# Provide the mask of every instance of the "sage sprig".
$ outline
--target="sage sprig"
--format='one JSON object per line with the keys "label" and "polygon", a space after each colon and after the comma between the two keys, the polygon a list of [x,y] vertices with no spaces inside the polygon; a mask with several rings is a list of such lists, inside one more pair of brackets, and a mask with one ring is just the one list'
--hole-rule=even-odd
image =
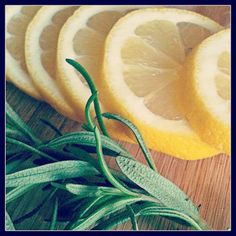
{"label": "sage sprig", "polygon": [[[18,199],[23,197],[25,193],[30,194],[35,188],[44,188],[43,185],[47,184],[47,188],[50,192],[50,197],[45,197],[45,201],[50,201],[53,209],[48,230],[55,230],[63,217],[67,219],[66,230],[76,230],[111,229],[115,226],[130,219],[134,230],[138,230],[137,217],[147,215],[161,216],[198,230],[208,229],[206,223],[202,220],[196,207],[191,201],[186,194],[170,181],[158,173],[150,152],[145,143],[137,127],[128,120],[116,114],[106,113],[102,114],[99,103],[99,95],[91,77],[79,63],[70,59],[65,60],[82,74],[91,90],[91,95],[85,107],[85,113],[86,123],[82,125],[85,131],[63,134],[48,121],[42,122],[55,131],[58,137],[46,141],[39,139],[21,118],[20,118],[7,103],[7,123],[6,142],[20,148],[7,158],[7,166],[6,187],[10,188],[6,196],[6,202],[7,206]],[[103,120],[104,118],[113,119],[127,126],[133,133],[146,159],[148,166],[141,164],[124,148],[111,138]],[[43,208],[44,204],[40,204],[32,211],[12,221],[10,216],[6,213],[6,228],[14,229],[13,222],[22,222]],[[36,166],[18,170],[16,159],[22,155],[31,155],[20,159],[24,161],[36,157],[32,162]],[[110,168],[106,162],[105,155],[110,158],[115,158],[117,164],[120,169],[119,172]],[[92,103],[98,123],[98,128],[95,122],[91,108]]]}

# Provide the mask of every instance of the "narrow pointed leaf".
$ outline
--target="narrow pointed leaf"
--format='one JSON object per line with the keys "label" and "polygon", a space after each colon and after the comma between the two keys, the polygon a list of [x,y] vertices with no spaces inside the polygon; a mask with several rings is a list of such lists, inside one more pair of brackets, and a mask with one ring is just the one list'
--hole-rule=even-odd
{"label": "narrow pointed leaf", "polygon": [[[92,147],[96,148],[96,142],[94,134],[92,132],[84,131],[80,131],[82,132],[78,132],[66,134],[61,137],[56,138],[49,142],[46,146],[51,147],[58,147],[67,144],[78,144],[82,146],[84,145],[85,146]],[[101,135],[102,143],[104,151],[107,149],[117,154],[119,154],[125,156],[131,157],[131,156],[128,152],[118,145],[118,144],[107,137],[103,135]]]}
{"label": "narrow pointed leaf", "polygon": [[9,122],[10,125],[16,128],[27,136],[31,138],[33,142],[40,144],[41,142],[33,133],[33,132],[25,123],[11,107],[6,101],[6,117]]}
{"label": "narrow pointed leaf", "polygon": [[6,176],[6,186],[9,187],[15,187],[30,184],[42,183],[60,180],[62,179],[75,178],[83,176],[87,176],[99,174],[99,172],[93,167],[88,163],[81,161],[60,161],[62,162],[57,162],[37,167],[31,168],[14,173]]}
{"label": "narrow pointed leaf", "polygon": [[57,219],[58,209],[58,198],[56,198],[54,203],[53,210],[52,220],[50,226],[50,230],[55,230],[56,228]]}
{"label": "narrow pointed leaf", "polygon": [[35,187],[37,187],[37,185],[32,185],[28,184],[30,185],[20,186],[15,188],[6,194],[6,204],[7,204],[18,198],[34,188]]}
{"label": "narrow pointed leaf", "polygon": [[93,186],[84,185],[78,184],[73,184],[69,183],[64,185],[55,183],[51,185],[53,185],[66,190],[73,194],[81,196],[90,197],[97,197],[107,195],[122,195],[122,192],[115,188],[111,187]]}
{"label": "narrow pointed leaf", "polygon": [[9,212],[5,212],[5,229],[6,231],[10,231],[15,230],[14,224],[13,223],[8,213]]}
{"label": "narrow pointed leaf", "polygon": [[106,205],[98,208],[90,215],[86,218],[83,218],[83,220],[80,220],[72,225],[70,229],[73,230],[83,230],[88,229],[96,222],[103,217],[121,209],[125,207],[124,206],[128,205],[140,200],[141,199],[137,197],[133,197],[128,196],[124,197],[115,198],[106,203]]}
{"label": "narrow pointed leaf", "polygon": [[162,203],[166,206],[183,212],[192,215],[197,216],[199,215],[196,207],[190,200],[186,201],[188,197],[186,194],[170,181],[151,169],[144,165],[134,160],[120,156],[116,158],[116,160],[118,165],[123,173],[131,180],[150,194],[156,198]]}

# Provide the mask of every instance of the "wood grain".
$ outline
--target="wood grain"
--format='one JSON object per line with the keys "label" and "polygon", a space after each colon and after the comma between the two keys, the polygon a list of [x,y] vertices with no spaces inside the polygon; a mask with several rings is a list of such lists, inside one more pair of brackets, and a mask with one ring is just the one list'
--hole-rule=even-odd
{"label": "wood grain", "polygon": [[[180,160],[158,152],[152,151],[158,171],[164,176],[172,181],[182,189],[191,199],[195,204],[200,205],[200,214],[212,228],[214,230],[225,230],[231,228],[230,200],[231,190],[231,179],[230,158],[225,155],[219,155],[208,159],[196,161],[188,161]],[[51,130],[47,128],[40,122],[40,118],[48,119],[51,122],[63,132],[77,131],[81,129],[80,124],[65,118],[59,114],[44,102],[39,102],[21,92],[11,84],[7,83],[7,90],[6,97],[7,101],[12,107],[37,134],[44,139],[52,138],[54,134]],[[7,209],[14,220],[33,209],[37,204],[38,198],[45,196],[45,192],[38,190],[25,195],[9,205]],[[138,221],[140,230],[174,230],[183,229],[183,227],[165,219],[157,217],[139,217]],[[45,229],[50,224],[43,220],[51,215],[50,202],[43,210],[37,213],[37,214],[21,223],[15,225],[17,230],[34,230]],[[230,26],[230,6],[216,6],[214,10],[212,7],[210,11],[208,6],[194,6],[192,9],[217,21],[221,24]],[[139,160],[144,163],[144,159],[140,150],[137,145],[120,142],[123,145]],[[121,225],[113,229],[115,230],[131,230],[131,225],[129,221]],[[62,229],[63,224],[60,224],[57,229]]]}

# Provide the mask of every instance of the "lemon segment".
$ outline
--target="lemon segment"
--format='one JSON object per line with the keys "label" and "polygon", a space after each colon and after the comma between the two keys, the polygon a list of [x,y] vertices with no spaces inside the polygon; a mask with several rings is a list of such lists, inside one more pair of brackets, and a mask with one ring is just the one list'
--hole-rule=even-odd
{"label": "lemon segment", "polygon": [[[191,50],[204,39],[222,29],[220,25],[213,21],[196,13],[184,10],[165,8],[155,8],[151,9],[143,9],[132,12],[123,17],[115,24],[106,39],[103,69],[103,80],[99,80],[98,83],[102,98],[102,102],[106,110],[117,113],[132,121],[140,130],[149,147],[174,156],[179,158],[192,160],[196,159],[200,159],[212,156],[218,153],[216,149],[211,147],[200,139],[194,132],[177,106],[178,92],[177,88],[180,81],[179,75],[186,57]],[[192,32],[198,32],[193,40]]]}
{"label": "lemon segment", "polygon": [[6,18],[5,22],[6,26],[5,28],[6,30],[5,34],[6,40],[6,49],[5,53],[6,61],[6,72],[7,80],[12,83],[19,88],[29,95],[39,100],[42,100],[42,97],[37,89],[34,85],[30,76],[29,75],[26,65],[24,47],[25,37],[25,33],[29,23],[40,8],[40,6],[6,6]]}
{"label": "lemon segment", "polygon": [[69,18],[61,29],[58,41],[57,64],[57,68],[60,85],[63,89],[68,97],[70,104],[78,113],[81,120],[85,120],[84,113],[84,109],[87,101],[91,94],[86,82],[84,80],[81,75],[72,68],[65,62],[65,58],[69,58],[77,60],[89,73],[96,84],[101,79],[101,73],[104,49],[104,43],[107,35],[115,23],[122,17],[129,12],[133,10],[146,7],[144,6],[114,6],[82,6]]}
{"label": "lemon segment", "polygon": [[26,32],[25,47],[25,51],[27,67],[31,77],[35,85],[42,95],[46,101],[60,113],[74,120],[78,120],[78,116],[75,111],[71,108],[66,99],[63,92],[58,85],[58,81],[56,73],[56,63],[57,41],[59,34],[61,28],[69,16],[71,16],[76,9],[78,9],[78,6],[43,6],[37,13],[29,25]]}
{"label": "lemon segment", "polygon": [[[230,70],[230,29],[226,29],[206,39],[192,52],[186,62],[183,72],[183,79],[182,94],[185,94],[182,98],[185,102],[183,108],[186,114],[187,119],[193,128],[203,140],[218,149],[228,154],[230,153],[230,116],[231,112],[230,97],[230,85],[231,81]],[[191,102],[186,102],[188,100]]]}

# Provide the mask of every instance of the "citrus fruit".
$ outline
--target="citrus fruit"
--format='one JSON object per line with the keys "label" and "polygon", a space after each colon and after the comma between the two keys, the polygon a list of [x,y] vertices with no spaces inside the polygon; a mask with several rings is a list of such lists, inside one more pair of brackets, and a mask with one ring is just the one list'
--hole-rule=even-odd
{"label": "citrus fruit", "polygon": [[186,113],[186,117],[192,127],[199,135],[203,140],[218,149],[228,154],[229,154],[230,150],[230,85],[231,79],[230,75],[231,71],[230,58],[230,29],[226,29],[205,39],[197,48],[192,51],[187,60],[183,71],[182,96],[184,103],[183,109]]}
{"label": "citrus fruit", "polygon": [[80,115],[81,120],[84,120],[84,111],[86,103],[91,94],[86,82],[71,66],[66,63],[65,59],[68,58],[75,59],[88,71],[95,83],[100,79],[100,74],[102,63],[104,44],[107,35],[114,23],[128,12],[138,8],[144,7],[146,6],[82,6],[68,19],[61,29],[58,41],[57,66],[59,81],[64,92],[69,99],[71,104]]}
{"label": "citrus fruit", "polygon": [[144,139],[149,147],[174,156],[184,159],[199,159],[209,157],[219,152],[216,149],[201,141],[199,137],[195,134],[182,114],[177,107],[176,101],[178,97],[177,89],[179,81],[179,72],[182,68],[187,54],[204,39],[222,29],[220,25],[208,18],[193,12],[189,11],[171,8],[156,8],[151,9],[143,9],[132,12],[126,15],[115,24],[107,36],[106,40],[104,56],[103,77],[98,81],[99,89],[103,104],[107,110],[119,114],[133,122],[140,130],[143,135]]}
{"label": "citrus fruit", "polygon": [[42,99],[41,95],[35,87],[29,75],[28,71],[26,67],[24,47],[25,38],[25,34],[27,27],[29,23],[40,8],[40,6],[6,6],[6,22],[5,20],[6,28],[6,49],[5,53],[6,59],[6,72],[7,80],[9,81],[29,95],[37,99]]}
{"label": "citrus fruit", "polygon": [[78,9],[78,6],[43,6],[37,13],[30,23],[28,27],[26,32],[25,43],[25,52],[27,67],[31,77],[35,85],[42,95],[45,100],[60,113],[74,120],[79,119],[75,112],[66,101],[66,98],[60,88],[57,84],[56,67],[56,62],[57,42],[60,30],[62,26],[69,16],[71,16],[76,9]]}

